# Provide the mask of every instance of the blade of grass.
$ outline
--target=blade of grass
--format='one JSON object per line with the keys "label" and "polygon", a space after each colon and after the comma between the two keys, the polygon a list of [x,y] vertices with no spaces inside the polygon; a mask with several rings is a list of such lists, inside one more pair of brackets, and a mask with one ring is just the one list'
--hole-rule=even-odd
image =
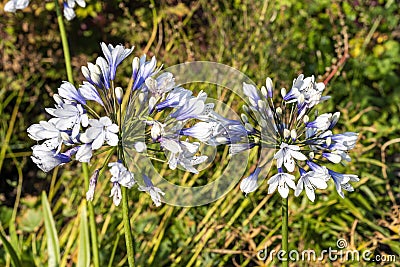
{"label": "blade of grass", "polygon": [[108,267],[112,267],[113,266],[113,262],[115,257],[115,255],[118,245],[120,237],[121,236],[120,233],[117,233],[117,237],[114,243],[113,249],[111,255],[110,254],[110,258],[109,262]]}
{"label": "blade of grass", "polygon": [[87,214],[86,207],[85,203],[82,203],[81,208],[80,232],[79,237],[79,244],[78,261],[77,266],[82,267],[89,267],[90,265],[90,250],[89,233],[89,229],[87,221]]}
{"label": "blade of grass", "polygon": [[19,258],[17,255],[17,254],[10,242],[8,242],[8,241],[4,235],[0,232],[0,240],[2,241],[3,245],[8,253],[10,257],[13,264],[13,266],[18,267],[22,266]]}
{"label": "blade of grass", "polygon": [[48,266],[58,266],[60,261],[60,251],[58,238],[56,229],[54,219],[52,215],[49,203],[45,192],[43,190],[42,192],[42,203],[43,213],[47,239],[48,261]]}

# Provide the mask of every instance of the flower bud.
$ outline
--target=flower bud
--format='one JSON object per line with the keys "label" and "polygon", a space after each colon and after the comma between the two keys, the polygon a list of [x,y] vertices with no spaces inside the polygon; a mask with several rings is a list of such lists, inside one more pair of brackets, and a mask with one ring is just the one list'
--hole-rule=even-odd
{"label": "flower bud", "polygon": [[138,57],[135,57],[132,62],[132,77],[135,78],[136,78],[138,70],[139,70],[140,65],[140,61]]}
{"label": "flower bud", "polygon": [[248,114],[249,113],[249,109],[247,105],[243,105],[242,107],[244,112]]}
{"label": "flower bud", "polygon": [[261,92],[263,95],[263,96],[267,97],[268,94],[266,89],[263,85],[261,88]]}
{"label": "flower bud", "polygon": [[266,80],[266,84],[267,94],[269,98],[272,98],[273,96],[273,84],[271,78],[267,77]]}
{"label": "flower bud", "polygon": [[96,169],[90,179],[89,187],[87,193],[86,192],[86,197],[87,201],[91,201],[93,200],[94,192],[97,182],[99,174],[99,169]]}
{"label": "flower bud", "polygon": [[135,150],[139,153],[140,153],[144,151],[145,151],[146,148],[146,144],[143,142],[139,141],[140,142],[136,142],[134,145]]}
{"label": "flower bud", "polygon": [[287,129],[285,128],[283,132],[284,138],[286,139],[290,136],[291,132]]}
{"label": "flower bud", "polygon": [[292,139],[292,140],[296,140],[297,138],[297,133],[293,128],[290,133],[290,135]]}
{"label": "flower bud", "polygon": [[304,115],[303,120],[303,121],[305,124],[309,122],[309,116],[308,115]]}
{"label": "flower bud", "polygon": [[282,113],[282,111],[281,107],[277,107],[276,109],[276,113],[279,115],[283,114]]}
{"label": "flower bud", "polygon": [[90,80],[90,73],[89,69],[85,66],[82,66],[81,69],[81,71],[86,80]]}
{"label": "flower bud", "polygon": [[312,159],[314,158],[314,152],[311,151],[309,154],[309,158]]}
{"label": "flower bud", "polygon": [[285,97],[287,93],[285,88],[281,88],[281,93],[282,97]]}
{"label": "flower bud", "polygon": [[332,139],[330,136],[326,138],[326,142],[325,140],[327,146],[329,147],[331,145]]}
{"label": "flower bud", "polygon": [[115,95],[118,102],[120,104],[122,103],[123,97],[124,96],[123,93],[123,89],[120,87],[116,87],[115,90]]}
{"label": "flower bud", "polygon": [[241,117],[242,121],[246,123],[250,122],[249,121],[247,116],[243,113],[242,112]]}
{"label": "flower bud", "polygon": [[254,127],[249,123],[245,123],[245,129],[249,132],[253,132],[254,131]]}

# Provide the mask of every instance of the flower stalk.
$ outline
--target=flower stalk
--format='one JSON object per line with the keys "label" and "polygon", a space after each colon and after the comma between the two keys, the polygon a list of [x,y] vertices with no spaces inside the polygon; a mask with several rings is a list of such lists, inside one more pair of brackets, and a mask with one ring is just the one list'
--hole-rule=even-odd
{"label": "flower stalk", "polygon": [[70,53],[67,36],[64,24],[60,6],[58,0],[54,0],[57,17],[61,38],[63,48],[63,52],[65,61],[65,66],[66,68],[68,81],[73,84],[73,79],[71,63]]}
{"label": "flower stalk", "polygon": [[281,248],[284,253],[282,260],[282,265],[283,267],[287,267],[288,265],[288,198],[282,198],[282,244]]}
{"label": "flower stalk", "polygon": [[[67,74],[68,81],[73,84],[73,79],[71,62],[70,51],[67,36],[60,7],[58,0],[54,0],[57,17],[58,24],[62,42],[63,51],[65,62],[65,66]],[[86,203],[89,213],[89,225],[91,238],[92,248],[92,258],[94,267],[100,267],[99,259],[98,244],[95,218],[94,214],[94,210],[92,202],[88,202]],[[89,187],[89,176],[88,165],[86,162],[82,162],[82,169],[84,178],[85,188],[87,191]],[[85,199],[81,201],[86,201]]]}
{"label": "flower stalk", "polygon": [[122,198],[122,209],[123,221],[125,238],[127,253],[129,267],[134,267],[135,265],[135,251],[133,235],[132,236],[131,229],[129,216],[128,201],[127,187],[123,187],[121,188]]}

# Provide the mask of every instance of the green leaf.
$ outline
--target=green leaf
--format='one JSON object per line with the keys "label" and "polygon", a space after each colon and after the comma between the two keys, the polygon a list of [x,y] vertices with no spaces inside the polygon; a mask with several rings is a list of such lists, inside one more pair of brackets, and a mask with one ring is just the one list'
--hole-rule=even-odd
{"label": "green leaf", "polygon": [[50,207],[47,197],[45,192],[43,190],[42,195],[42,204],[44,220],[46,234],[47,238],[48,260],[48,266],[58,266],[60,261],[60,253],[59,242],[56,229],[55,224]]}
{"label": "green leaf", "polygon": [[11,244],[12,243],[9,243],[5,236],[0,232],[0,240],[2,241],[3,245],[10,256],[13,264],[13,266],[17,267],[22,266],[20,261],[19,257],[18,257],[16,252]]}
{"label": "green leaf", "polygon": [[90,249],[89,232],[87,218],[87,213],[86,206],[87,205],[83,204],[81,210],[80,230],[79,237],[79,244],[78,261],[77,266],[80,267],[89,267],[90,265]]}

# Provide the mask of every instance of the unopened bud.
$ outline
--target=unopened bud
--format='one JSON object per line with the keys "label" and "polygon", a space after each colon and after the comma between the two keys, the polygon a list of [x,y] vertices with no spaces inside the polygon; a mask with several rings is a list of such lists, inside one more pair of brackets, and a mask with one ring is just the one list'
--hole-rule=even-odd
{"label": "unopened bud", "polygon": [[139,141],[140,142],[136,142],[134,145],[135,150],[139,153],[140,153],[144,151],[145,151],[146,148],[146,144],[143,142]]}
{"label": "unopened bud", "polygon": [[285,88],[281,88],[281,93],[282,97],[285,97],[287,93]]}
{"label": "unopened bud", "polygon": [[245,129],[249,132],[253,132],[254,131],[254,127],[250,124],[249,123],[245,123]]}
{"label": "unopened bud", "polygon": [[88,191],[87,190],[86,197],[87,201],[92,201],[94,196],[94,192],[97,182],[99,174],[99,169],[96,169],[90,179]]}
{"label": "unopened bud", "polygon": [[273,96],[273,84],[271,78],[267,77],[266,80],[266,87],[269,99],[270,98],[274,97]]}
{"label": "unopened bud", "polygon": [[135,78],[136,78],[138,70],[139,70],[140,65],[140,61],[138,57],[135,57],[132,62],[132,77]]}
{"label": "unopened bud", "polygon": [[249,113],[249,109],[247,105],[243,105],[242,108],[244,112],[248,114]]}
{"label": "unopened bud", "polygon": [[122,103],[123,97],[124,96],[123,93],[123,89],[120,87],[116,87],[115,90],[115,95],[118,102],[120,104]]}
{"label": "unopened bud", "polygon": [[310,152],[309,154],[309,158],[312,159],[314,158],[314,152]]}
{"label": "unopened bud", "polygon": [[244,123],[248,123],[249,121],[247,116],[243,113],[241,114],[241,118]]}
{"label": "unopened bud", "polygon": [[282,111],[281,107],[277,107],[276,109],[276,113],[279,115],[283,114],[282,113]]}
{"label": "unopened bud", "polygon": [[287,129],[285,128],[283,132],[284,136],[285,140],[286,139],[290,136],[291,132]]}
{"label": "unopened bud", "polygon": [[326,145],[329,147],[331,145],[332,139],[330,136],[326,138]]}
{"label": "unopened bud", "polygon": [[81,71],[86,80],[90,80],[90,73],[89,69],[85,66],[82,66],[81,69]]}
{"label": "unopened bud", "polygon": [[266,108],[266,104],[265,101],[261,100],[258,100],[258,104],[257,102],[259,108],[261,109],[265,109]]}
{"label": "unopened bud", "polygon": [[292,139],[292,140],[296,140],[297,138],[297,133],[293,128],[290,133],[290,135]]}
{"label": "unopened bud", "polygon": [[309,116],[308,115],[304,115],[303,120],[303,121],[305,124],[309,122]]}
{"label": "unopened bud", "polygon": [[268,94],[266,89],[263,85],[261,88],[261,92],[263,95],[263,96],[267,97]]}

